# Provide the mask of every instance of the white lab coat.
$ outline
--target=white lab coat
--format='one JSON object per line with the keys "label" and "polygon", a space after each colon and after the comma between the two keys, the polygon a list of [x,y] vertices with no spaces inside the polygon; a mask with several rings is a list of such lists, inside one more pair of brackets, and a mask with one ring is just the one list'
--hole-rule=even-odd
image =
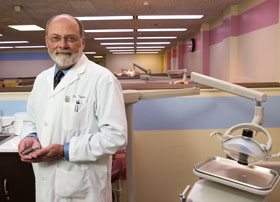
{"label": "white lab coat", "polygon": [[79,61],[68,72],[58,85],[55,90],[53,89],[54,67],[51,68],[39,74],[35,81],[33,89],[28,100],[27,110],[29,121],[25,121],[22,133],[22,138],[33,132],[37,132],[38,138],[42,146],[45,147],[51,144],[63,144],[70,141],[69,152],[69,161],[61,160],[33,164],[36,182],[36,202],[62,202],[66,201],[77,202],[111,202],[112,198],[111,187],[111,155],[126,144],[127,136],[127,129],[125,111],[121,87],[118,81],[110,71],[88,60],[84,54]]}

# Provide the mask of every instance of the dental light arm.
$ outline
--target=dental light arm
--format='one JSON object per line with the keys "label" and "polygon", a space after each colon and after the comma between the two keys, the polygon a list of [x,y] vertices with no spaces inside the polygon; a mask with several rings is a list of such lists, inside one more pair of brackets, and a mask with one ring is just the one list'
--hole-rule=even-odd
{"label": "dental light arm", "polygon": [[183,74],[183,78],[182,79],[183,81],[187,81],[187,69],[181,69],[177,70],[171,70],[167,71],[167,74],[170,79],[171,79],[171,75],[178,74]]}
{"label": "dental light arm", "polygon": [[263,124],[264,110],[262,106],[261,107],[261,102],[265,102],[267,99],[267,95],[263,93],[250,89],[234,84],[224,81],[207,76],[193,72],[191,74],[191,80],[195,82],[196,83],[201,84],[230,93],[236,95],[249,99],[254,100],[256,101],[255,112],[254,119],[253,117],[252,123],[254,124],[261,125]]}
{"label": "dental light arm", "polygon": [[148,70],[141,66],[137,64],[133,63],[133,69],[135,70],[137,68],[144,72],[146,74],[151,74],[151,70],[150,69]]}
{"label": "dental light arm", "polygon": [[263,93],[250,89],[234,84],[224,81],[220,80],[210,77],[200,74],[193,72],[191,74],[191,80],[192,80],[196,83],[202,84],[211,87],[233,94],[243,97],[260,102],[262,102],[266,101],[267,97],[267,95]]}

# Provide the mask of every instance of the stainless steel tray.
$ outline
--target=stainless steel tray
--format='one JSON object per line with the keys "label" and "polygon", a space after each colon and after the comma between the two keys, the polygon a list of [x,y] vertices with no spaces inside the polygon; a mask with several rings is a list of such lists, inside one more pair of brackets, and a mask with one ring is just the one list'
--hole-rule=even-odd
{"label": "stainless steel tray", "polygon": [[247,191],[253,193],[261,195],[266,195],[270,193],[274,188],[279,180],[279,175],[276,171],[266,168],[258,166],[250,165],[246,166],[240,164],[235,161],[219,157],[212,157],[198,164],[194,168],[194,172],[197,176],[224,184],[230,186]]}

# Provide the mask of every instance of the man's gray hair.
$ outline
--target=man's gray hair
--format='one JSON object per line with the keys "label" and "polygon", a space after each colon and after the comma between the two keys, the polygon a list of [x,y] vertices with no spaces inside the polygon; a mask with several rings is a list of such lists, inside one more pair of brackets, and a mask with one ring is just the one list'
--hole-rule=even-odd
{"label": "man's gray hair", "polygon": [[[74,18],[78,24],[79,28],[80,37],[83,37],[84,35],[84,28],[82,22],[76,18],[68,14],[61,14],[63,15],[67,15]],[[46,30],[45,34],[47,37],[48,33],[48,27],[49,25],[54,19],[55,18],[58,16],[59,16],[61,15],[56,15],[52,17],[47,21],[45,32]]]}

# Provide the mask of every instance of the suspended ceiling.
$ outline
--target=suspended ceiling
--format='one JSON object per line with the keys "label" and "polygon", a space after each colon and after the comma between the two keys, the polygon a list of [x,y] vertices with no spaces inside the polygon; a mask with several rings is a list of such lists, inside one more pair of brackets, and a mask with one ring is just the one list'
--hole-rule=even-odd
{"label": "suspended ceiling", "polygon": [[[201,14],[205,15],[202,19],[196,20],[139,20],[135,18],[131,20],[105,21],[83,21],[85,29],[126,29],[153,28],[186,28],[189,30],[182,32],[151,32],[115,33],[86,33],[86,47],[85,51],[94,51],[98,55],[103,55],[110,52],[103,46],[99,44],[102,42],[113,42],[111,41],[97,41],[92,39],[95,37],[107,37],[130,36],[135,37],[134,42],[152,41],[150,40],[136,40],[136,36],[177,36],[177,39],[167,40],[152,40],[155,41],[171,41],[170,45],[165,45],[166,49],[175,45],[177,40],[183,40],[187,39],[199,30],[202,23],[210,22],[221,16],[223,11],[226,7],[240,3],[243,0],[0,0],[0,34],[4,35],[0,37],[0,41],[20,41],[25,40],[31,42],[26,45],[35,46],[45,45],[44,39],[45,31],[33,31],[21,32],[8,27],[8,25],[13,25],[34,24],[44,28],[48,19],[54,15],[65,13],[78,17],[83,16],[118,16],[131,15],[135,16],[142,15],[172,15]],[[116,42],[128,42],[132,40],[126,40],[124,41],[113,41]],[[9,50],[0,49],[0,52],[6,52]]]}

